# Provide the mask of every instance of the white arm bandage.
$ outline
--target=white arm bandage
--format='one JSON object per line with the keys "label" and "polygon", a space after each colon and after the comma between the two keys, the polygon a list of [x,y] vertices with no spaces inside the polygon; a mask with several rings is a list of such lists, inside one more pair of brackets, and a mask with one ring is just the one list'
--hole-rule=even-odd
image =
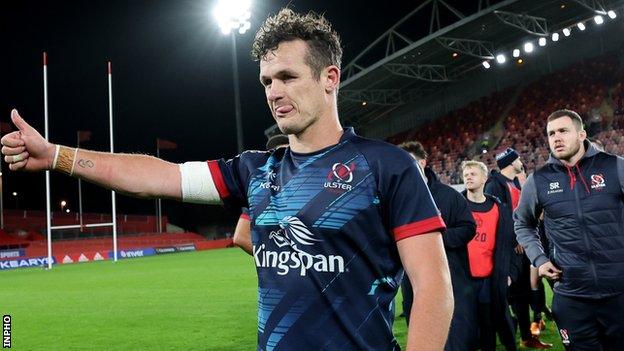
{"label": "white arm bandage", "polygon": [[181,176],[182,202],[205,204],[221,204],[222,202],[207,164],[206,162],[187,162],[179,165]]}

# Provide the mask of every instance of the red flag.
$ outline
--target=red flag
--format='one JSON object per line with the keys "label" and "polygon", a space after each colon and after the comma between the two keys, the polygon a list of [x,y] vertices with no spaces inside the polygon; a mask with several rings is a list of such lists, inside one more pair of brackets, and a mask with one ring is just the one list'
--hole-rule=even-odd
{"label": "red flag", "polygon": [[0,122],[0,133],[3,134],[7,134],[11,132],[12,132],[13,128],[12,129],[12,124],[5,122]]}
{"label": "red flag", "polygon": [[171,149],[175,149],[177,148],[177,144],[171,141],[166,140],[162,139],[157,139],[157,148],[162,150]]}
{"label": "red flag", "polygon": [[79,143],[89,141],[91,137],[92,132],[90,131],[78,131],[78,141]]}

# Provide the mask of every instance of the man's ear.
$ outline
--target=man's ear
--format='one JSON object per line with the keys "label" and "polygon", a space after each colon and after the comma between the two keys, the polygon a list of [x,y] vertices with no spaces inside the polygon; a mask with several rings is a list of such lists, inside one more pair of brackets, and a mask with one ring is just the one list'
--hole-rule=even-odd
{"label": "man's ear", "polygon": [[332,93],[330,92],[336,91],[339,86],[340,82],[340,69],[334,65],[330,65],[324,69],[322,76],[325,90],[328,93]]}
{"label": "man's ear", "polygon": [[579,132],[579,136],[581,137],[581,141],[587,140],[586,139],[587,137],[587,133],[584,129]]}

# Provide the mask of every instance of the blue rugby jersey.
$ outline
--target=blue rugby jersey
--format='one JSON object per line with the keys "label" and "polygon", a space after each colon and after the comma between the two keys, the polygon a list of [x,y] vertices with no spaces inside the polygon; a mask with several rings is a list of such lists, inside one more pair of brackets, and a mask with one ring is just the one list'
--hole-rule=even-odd
{"label": "blue rugby jersey", "polygon": [[391,305],[403,274],[396,241],[412,236],[444,229],[444,223],[414,161],[407,153],[392,145],[356,136],[351,128],[347,128],[338,144],[310,154],[297,154],[285,148],[264,152],[245,152],[231,160],[208,161],[209,168],[219,194],[226,206],[248,207],[252,228],[253,254],[259,280],[258,350],[392,350],[400,349],[392,332],[393,317]]}

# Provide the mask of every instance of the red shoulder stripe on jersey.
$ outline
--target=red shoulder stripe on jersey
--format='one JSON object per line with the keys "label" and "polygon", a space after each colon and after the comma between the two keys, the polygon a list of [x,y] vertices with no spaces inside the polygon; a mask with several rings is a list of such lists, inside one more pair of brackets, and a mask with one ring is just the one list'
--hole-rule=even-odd
{"label": "red shoulder stripe on jersey", "polygon": [[244,220],[250,221],[250,217],[249,214],[245,213],[241,213],[240,218],[242,219],[246,219]]}
{"label": "red shoulder stripe on jersey", "polygon": [[399,241],[406,238],[417,235],[429,233],[435,231],[440,231],[446,228],[445,224],[441,216],[440,215],[419,221],[406,224],[398,227],[393,230],[393,234],[396,241]]}
{"label": "red shoulder stripe on jersey", "polygon": [[213,181],[221,199],[227,198],[230,194],[225,182],[221,171],[219,165],[217,161],[207,161],[207,162]]}

